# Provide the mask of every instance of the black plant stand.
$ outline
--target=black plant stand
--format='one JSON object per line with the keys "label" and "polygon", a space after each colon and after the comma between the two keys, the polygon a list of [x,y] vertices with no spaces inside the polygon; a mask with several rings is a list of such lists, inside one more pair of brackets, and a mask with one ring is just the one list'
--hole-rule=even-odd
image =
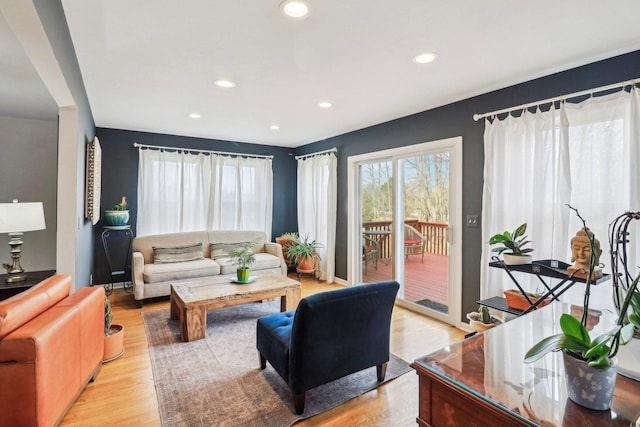
{"label": "black plant stand", "polygon": [[[507,265],[501,260],[496,257],[492,257],[494,261],[489,263],[489,266],[504,269],[518,289],[523,293],[530,303],[530,307],[525,310],[519,310],[508,307],[506,303],[506,299],[502,297],[493,297],[483,300],[477,301],[478,304],[519,316],[537,308],[542,301],[550,296],[554,301],[576,283],[586,283],[586,279],[575,277],[567,274],[566,269],[571,265],[561,261],[555,260],[542,260],[534,261],[530,264],[518,265]],[[535,303],[529,299],[526,293],[512,272],[520,272],[530,274],[534,274],[540,281],[547,291]],[[610,279],[610,274],[605,274],[597,280],[592,280],[592,284],[596,285],[601,283]],[[542,277],[557,279],[560,281],[552,288]]]}
{"label": "black plant stand", "polygon": [[[130,224],[124,226],[105,226],[101,236],[103,247],[107,262],[110,274],[110,283],[105,285],[105,290],[107,295],[111,294],[113,290],[113,285],[117,276],[124,282],[124,290],[129,293],[133,292],[133,282],[125,280],[128,262],[131,257],[131,246],[133,238]],[[116,236],[120,240],[124,239],[124,243],[121,247],[126,246],[125,255],[123,258],[118,257],[116,264],[112,258],[110,248],[110,240],[115,240]]]}

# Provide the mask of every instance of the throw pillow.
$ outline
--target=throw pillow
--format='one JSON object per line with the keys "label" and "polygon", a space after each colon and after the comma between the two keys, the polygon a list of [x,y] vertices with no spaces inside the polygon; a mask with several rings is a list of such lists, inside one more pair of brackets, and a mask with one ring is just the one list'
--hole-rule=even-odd
{"label": "throw pillow", "polygon": [[236,242],[232,243],[211,243],[210,246],[211,258],[215,260],[216,259],[224,258],[229,257],[227,251],[232,249],[246,245],[249,242]]}
{"label": "throw pillow", "polygon": [[198,260],[203,259],[203,245],[200,241],[200,243],[189,245],[172,246],[164,247],[159,247],[153,246],[153,256],[154,264],[158,264],[182,262]]}

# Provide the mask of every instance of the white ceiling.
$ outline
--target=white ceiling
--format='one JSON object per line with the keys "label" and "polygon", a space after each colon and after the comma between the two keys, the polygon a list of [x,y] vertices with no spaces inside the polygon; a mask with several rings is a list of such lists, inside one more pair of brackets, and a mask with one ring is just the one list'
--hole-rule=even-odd
{"label": "white ceiling", "polygon": [[[291,147],[295,147],[415,113],[594,61],[640,49],[640,1],[588,2],[582,0],[486,1],[396,0],[309,0],[312,13],[306,20],[285,19],[278,7],[280,0],[188,0],[62,0],[96,125],[100,127],[156,132]],[[425,51],[435,52],[439,58],[431,64],[413,64],[412,56]],[[222,89],[213,85],[214,79],[228,78],[238,83],[234,89]],[[324,111],[315,105],[321,100],[331,100],[333,107]],[[187,117],[192,111],[203,115],[198,121]],[[270,124],[279,124],[280,130],[270,130]]]}

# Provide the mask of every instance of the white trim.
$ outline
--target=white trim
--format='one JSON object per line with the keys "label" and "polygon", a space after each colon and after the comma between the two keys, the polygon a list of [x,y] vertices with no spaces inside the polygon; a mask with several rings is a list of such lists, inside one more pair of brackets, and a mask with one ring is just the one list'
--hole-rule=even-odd
{"label": "white trim", "polygon": [[[353,249],[359,244],[360,234],[358,227],[361,215],[358,211],[359,199],[358,164],[370,161],[399,160],[411,156],[447,151],[451,151],[450,177],[449,188],[450,192],[449,229],[449,313],[445,315],[407,302],[397,301],[400,306],[411,309],[447,323],[457,326],[461,325],[462,295],[462,230],[463,226],[462,215],[462,136],[450,138],[363,154],[348,157],[348,184],[347,188],[348,212],[348,233],[347,240],[348,250],[347,281],[354,285],[357,281],[358,266],[361,262],[359,251]],[[403,256],[401,240],[402,231],[400,223],[396,223],[394,249],[396,259]],[[394,187],[399,184],[397,178],[394,182]],[[393,203],[398,205],[402,200],[398,200]]]}

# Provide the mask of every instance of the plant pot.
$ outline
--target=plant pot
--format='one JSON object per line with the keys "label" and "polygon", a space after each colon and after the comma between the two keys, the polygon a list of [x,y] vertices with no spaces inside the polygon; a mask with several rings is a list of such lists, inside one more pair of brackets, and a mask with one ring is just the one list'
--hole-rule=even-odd
{"label": "plant pot", "polygon": [[283,256],[287,265],[287,267],[294,267],[295,265],[295,261],[288,258],[288,246],[296,242],[295,240],[287,239],[283,239],[279,237],[275,239],[277,243],[281,245],[282,246]]}
{"label": "plant pot", "polygon": [[108,226],[123,226],[128,224],[129,218],[129,210],[105,210],[104,213],[106,222]]}
{"label": "plant pot", "polygon": [[[528,309],[531,304],[527,300],[520,290],[516,289],[509,289],[504,291],[504,293],[508,307],[515,309],[524,311]],[[540,308],[550,303],[552,298],[547,297],[537,305],[537,308]],[[540,299],[529,294],[529,299],[530,297],[532,303],[536,302]]]}
{"label": "plant pot", "polygon": [[238,268],[237,271],[237,280],[241,282],[246,282],[249,280],[250,274],[250,268]]}
{"label": "plant pot", "polygon": [[104,335],[104,342],[103,363],[111,361],[121,356],[124,352],[124,328],[122,325],[112,324],[109,330],[110,333]]}
{"label": "plant pot", "polygon": [[314,256],[309,256],[307,257],[303,257],[299,258],[297,262],[298,266],[297,271],[303,273],[307,273],[314,272],[316,268],[316,262],[317,258]]}
{"label": "plant pot", "polygon": [[479,312],[471,312],[466,314],[469,321],[471,328],[476,331],[481,332],[494,327],[502,323],[502,320],[494,316],[491,316],[491,323],[484,323],[480,320],[481,316]]}
{"label": "plant pot", "polygon": [[503,253],[503,260],[506,265],[523,265],[532,263],[532,256],[526,254],[522,255],[518,255],[510,254]]}
{"label": "plant pot", "polygon": [[610,409],[613,397],[618,367],[618,362],[616,358],[612,358],[612,363],[609,368],[602,370],[590,367],[586,362],[575,358],[563,352],[563,357],[568,396],[574,402],[586,408],[597,410],[606,410]]}

